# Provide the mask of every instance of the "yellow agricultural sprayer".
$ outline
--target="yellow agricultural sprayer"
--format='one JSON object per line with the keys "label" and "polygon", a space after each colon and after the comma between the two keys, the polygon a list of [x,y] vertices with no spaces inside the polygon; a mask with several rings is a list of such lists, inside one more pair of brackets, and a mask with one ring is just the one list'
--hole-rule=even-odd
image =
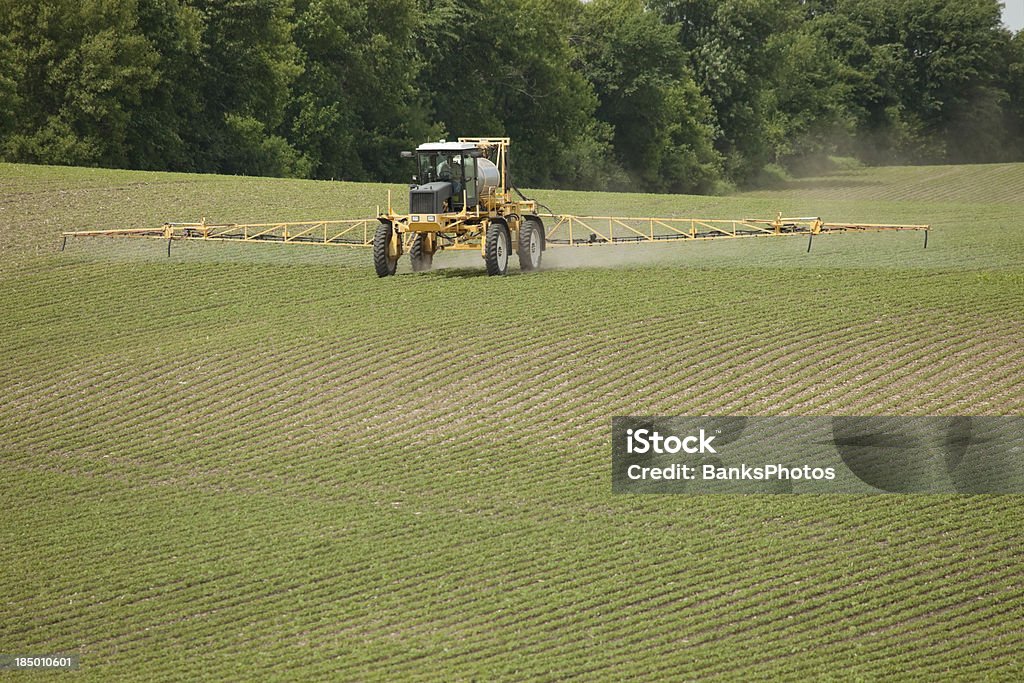
{"label": "yellow agricultural sprayer", "polygon": [[546,248],[638,244],[780,236],[807,236],[809,252],[814,235],[849,232],[924,231],[926,248],[930,225],[827,223],[816,217],[756,219],[717,219],[557,215],[524,195],[509,181],[509,138],[459,138],[458,142],[443,141],[421,145],[413,152],[403,152],[401,156],[415,160],[417,172],[409,191],[409,212],[394,212],[390,191],[386,211],[378,210],[377,218],[250,224],[166,223],[159,227],[65,232],[63,249],[69,237],[136,237],[166,239],[169,247],[174,240],[235,241],[271,243],[332,245],[371,248],[375,272],[382,277],[395,274],[400,257],[408,250],[413,271],[428,271],[438,250],[479,250],[490,276],[506,274],[512,252],[516,252],[521,270],[538,270]]}

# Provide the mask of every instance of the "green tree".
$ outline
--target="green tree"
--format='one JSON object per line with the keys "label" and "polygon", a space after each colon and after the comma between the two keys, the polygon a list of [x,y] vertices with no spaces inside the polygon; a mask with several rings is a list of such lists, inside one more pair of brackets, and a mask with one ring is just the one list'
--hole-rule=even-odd
{"label": "green tree", "polygon": [[720,175],[721,158],[713,148],[714,118],[710,102],[699,92],[687,65],[686,55],[678,40],[678,27],[661,23],[658,16],[646,10],[640,0],[597,0],[585,7],[577,37],[578,68],[594,87],[599,100],[596,117],[611,126],[616,156],[631,177],[635,188],[651,191],[709,191]]}
{"label": "green tree", "polygon": [[0,33],[0,144],[11,133],[15,130],[19,107],[19,101],[18,88],[24,77],[22,71],[24,64],[18,60],[15,52],[16,48],[11,39],[6,35]]}
{"label": "green tree", "polygon": [[156,66],[157,82],[147,93],[143,101],[133,110],[127,135],[129,165],[134,168],[158,170],[193,171],[214,170],[214,166],[202,144],[190,132],[203,129],[204,103],[196,86],[201,80],[200,56],[203,30],[203,16],[197,9],[174,0],[138,0],[138,27],[157,56]]}
{"label": "green tree", "polygon": [[1002,108],[1008,96],[999,86],[1008,35],[1001,26],[1001,9],[998,0],[839,0],[836,9],[862,28],[872,54],[869,62],[860,67],[872,78],[856,93],[865,106],[858,137],[868,144],[868,157],[876,160],[965,161],[998,158],[1005,139]]}
{"label": "green tree", "polygon": [[84,3],[71,0],[0,0],[0,35],[5,36],[5,78],[0,78],[0,96],[9,112],[10,132],[3,141],[3,157],[14,160],[60,164],[127,166],[131,161],[131,118],[157,83],[157,54],[138,28],[136,2],[109,0]]}
{"label": "green tree", "polygon": [[288,130],[296,146],[311,160],[314,177],[358,180],[403,179],[408,174],[399,160],[399,152],[437,133],[429,123],[427,104],[416,85],[421,66],[413,42],[420,22],[415,0],[301,0],[297,5],[295,38],[302,55],[304,71],[294,84],[294,98],[289,108]]}
{"label": "green tree", "polygon": [[292,6],[290,0],[195,0],[194,6],[202,18],[202,30],[196,87],[202,109],[183,133],[194,150],[200,169],[240,174],[298,176],[308,175],[311,163],[291,146],[284,135],[285,109],[291,97],[291,84],[301,71],[300,54],[292,39]]}
{"label": "green tree", "polygon": [[1019,31],[1006,41],[1005,49],[1006,53],[1004,81],[1008,99],[1004,107],[1004,119],[1008,137],[1007,158],[1016,159],[1024,158],[1024,31]]}
{"label": "green tree", "polygon": [[783,60],[785,41],[774,39],[793,30],[803,20],[799,0],[652,0],[651,4],[665,21],[679,27],[679,40],[687,55],[701,91],[712,103],[718,131],[716,147],[724,156],[727,176],[741,183],[753,178],[775,155],[769,125],[776,113],[777,98],[771,92],[778,79],[778,69]]}
{"label": "green tree", "polygon": [[419,0],[424,21],[419,30],[418,48],[425,66],[420,81],[423,92],[428,93],[434,118],[452,135],[510,136],[513,140],[513,175],[519,185],[580,187],[611,182],[619,175],[610,159],[610,130],[593,119],[597,101],[590,84],[572,67],[574,55],[568,41],[581,8],[577,0],[484,0],[474,3],[457,0]]}
{"label": "green tree", "polygon": [[855,93],[858,84],[863,85],[862,71],[846,63],[859,47],[866,62],[871,57],[866,43],[858,39],[857,27],[819,5],[809,9],[809,18],[793,30],[772,36],[773,50],[778,56],[772,83],[767,92],[769,117],[765,127],[766,138],[771,150],[773,161],[788,167],[799,167],[817,163],[830,153],[850,153],[858,119],[857,113],[859,105]]}
{"label": "green tree", "polygon": [[648,0],[360,0],[0,0],[0,155],[9,160],[255,174],[397,180],[409,173],[396,156],[399,150],[441,135],[504,135],[513,138],[513,178],[521,185],[707,192],[723,176],[741,183],[752,180],[769,161],[792,166],[834,152],[858,154],[868,160],[974,161],[1021,158],[1024,148],[1024,39],[1001,28],[999,0]]}

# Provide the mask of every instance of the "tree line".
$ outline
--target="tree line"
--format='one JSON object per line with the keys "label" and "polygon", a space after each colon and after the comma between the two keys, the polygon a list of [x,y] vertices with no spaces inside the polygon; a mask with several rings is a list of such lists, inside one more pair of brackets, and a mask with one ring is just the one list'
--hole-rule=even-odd
{"label": "tree line", "polygon": [[330,179],[402,181],[411,173],[397,153],[426,140],[463,135],[511,136],[515,179],[519,185],[663,192],[705,192],[757,183],[773,173],[815,168],[836,155],[876,163],[986,162],[1024,159],[1024,38],[1003,28],[997,0],[407,0],[0,0],[0,156],[6,161]]}

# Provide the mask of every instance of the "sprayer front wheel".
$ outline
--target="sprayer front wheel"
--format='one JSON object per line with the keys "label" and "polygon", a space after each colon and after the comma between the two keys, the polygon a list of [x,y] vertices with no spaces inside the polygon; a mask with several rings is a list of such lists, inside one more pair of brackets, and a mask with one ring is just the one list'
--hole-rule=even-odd
{"label": "sprayer front wheel", "polygon": [[427,249],[427,236],[423,233],[416,233],[409,251],[412,270],[416,272],[430,271],[432,267],[432,263],[433,253]]}
{"label": "sprayer front wheel", "polygon": [[493,223],[488,226],[486,233],[485,252],[485,261],[488,275],[506,275],[508,266],[510,247],[510,240],[508,228],[503,223]]}
{"label": "sprayer front wheel", "polygon": [[518,255],[521,271],[532,271],[540,268],[543,248],[543,225],[539,219],[528,218],[523,221],[519,231]]}
{"label": "sprayer front wheel", "polygon": [[394,275],[397,269],[398,256],[389,255],[389,248],[393,233],[392,223],[381,223],[376,229],[373,240],[373,257],[376,274],[380,277],[385,277]]}

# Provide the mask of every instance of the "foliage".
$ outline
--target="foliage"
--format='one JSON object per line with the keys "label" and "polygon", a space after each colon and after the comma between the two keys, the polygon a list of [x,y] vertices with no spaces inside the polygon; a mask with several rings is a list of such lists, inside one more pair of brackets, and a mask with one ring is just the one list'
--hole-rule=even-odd
{"label": "foliage", "polygon": [[195,0],[195,6],[204,19],[197,85],[201,100],[201,118],[195,124],[196,147],[204,150],[216,170],[230,173],[253,174],[277,173],[296,166],[296,156],[284,139],[275,139],[275,133],[284,122],[285,110],[291,96],[290,86],[301,71],[299,52],[292,39],[291,0]]}
{"label": "foliage", "polygon": [[679,27],[679,40],[686,51],[702,91],[711,100],[720,133],[716,144],[725,157],[727,175],[741,182],[748,180],[773,157],[771,125],[774,113],[771,89],[776,80],[785,40],[778,37],[789,33],[796,24],[795,3],[790,0],[656,0],[651,4],[657,8],[665,20]]}
{"label": "foliage", "polygon": [[981,161],[1001,158],[1000,149],[1007,136],[1002,129],[1002,104],[1007,96],[1001,87],[1002,58],[1010,35],[1001,28],[1000,5],[994,0],[847,0],[839,5],[851,24],[859,27],[870,54],[862,68],[872,79],[857,92],[858,100],[866,103],[861,128],[864,140],[872,147],[869,156],[880,159],[906,158],[924,160]]}
{"label": "foliage", "polygon": [[[14,0],[0,2],[0,24],[7,48],[4,60],[6,72],[0,80],[6,92],[7,108],[12,114],[8,134],[2,144],[5,157],[45,163],[128,165],[131,151],[128,145],[131,117],[158,80],[158,55],[139,32],[135,2],[100,1],[84,3],[73,0],[41,0],[25,3]],[[13,81],[17,84],[12,94],[9,84]]]}
{"label": "foliage", "polygon": [[720,173],[721,160],[713,147],[714,134],[712,104],[698,90],[677,39],[678,27],[661,22],[655,14],[646,11],[639,0],[597,0],[584,8],[577,37],[578,69],[593,85],[599,100],[596,116],[614,131],[614,147],[617,160],[633,179],[632,187],[662,192],[706,192]]}
{"label": "foliage", "polygon": [[197,8],[178,4],[177,0],[138,0],[138,28],[158,57],[156,68],[158,80],[154,87],[148,90],[143,106],[135,108],[130,123],[130,166],[142,169],[207,170],[211,163],[201,132],[204,128],[203,97],[196,87],[200,80],[199,60],[202,48],[203,16]]}
{"label": "foliage", "polygon": [[[515,142],[512,150],[514,181],[521,185],[549,185],[555,182],[571,186],[593,183],[602,173],[615,175],[604,161],[608,151],[606,129],[592,119],[597,100],[587,80],[572,66],[573,50],[564,37],[570,33],[581,8],[576,0],[485,0],[476,4],[450,0],[421,0],[422,23],[419,44],[425,67],[421,82],[435,116],[453,134],[510,136]],[[595,170],[587,168],[596,161]]]}
{"label": "foliage", "polygon": [[1008,158],[1017,158],[1024,153],[1024,31],[1017,33],[1006,46],[1006,50],[1004,83],[1008,98],[1004,111],[1004,117],[1009,144],[1006,151]]}
{"label": "foliage", "polygon": [[302,0],[296,4],[296,42],[302,54],[303,72],[295,84],[296,95],[289,108],[289,136],[311,161],[313,177],[328,178],[338,177],[359,180],[382,179],[397,180],[400,174],[399,152],[412,141],[434,135],[417,81],[422,66],[413,46],[419,21],[414,0],[391,0],[384,2],[368,0]]}
{"label": "foliage", "polygon": [[468,134],[513,137],[513,172],[518,185],[647,190],[657,192],[710,192],[724,183],[755,184],[768,163],[794,171],[818,166],[837,153],[875,163],[1010,160],[1024,158],[1024,55],[1020,38],[1002,28],[998,0],[498,0],[0,0],[0,157],[14,161],[362,180],[403,180],[410,174],[397,153],[428,139]]}

